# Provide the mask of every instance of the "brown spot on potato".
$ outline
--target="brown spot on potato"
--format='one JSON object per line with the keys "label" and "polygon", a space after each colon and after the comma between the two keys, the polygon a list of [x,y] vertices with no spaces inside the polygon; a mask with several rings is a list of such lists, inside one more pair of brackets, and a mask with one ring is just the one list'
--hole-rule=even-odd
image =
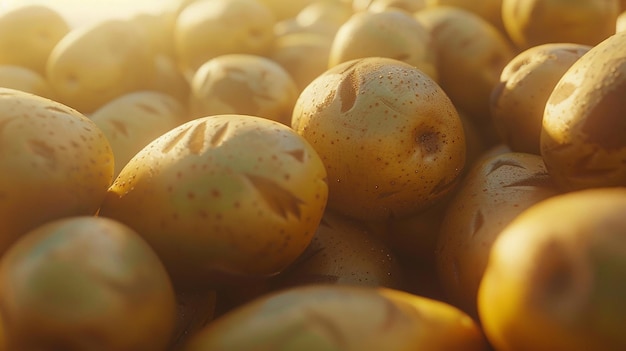
{"label": "brown spot on potato", "polygon": [[354,105],[356,101],[356,97],[358,89],[358,84],[355,70],[350,70],[345,76],[343,80],[339,83],[338,89],[341,105],[340,111],[343,113],[349,111]]}
{"label": "brown spot on potato", "polygon": [[534,174],[529,177],[522,179],[516,181],[506,185],[503,187],[509,187],[528,186],[546,188],[555,188],[555,184],[549,174],[544,172]]}
{"label": "brown spot on potato", "polygon": [[54,148],[49,145],[43,141],[37,140],[29,140],[28,144],[32,152],[37,155],[45,159],[48,166],[52,168],[56,165],[57,161],[55,152]]}
{"label": "brown spot on potato", "polygon": [[556,105],[569,98],[572,94],[577,88],[577,86],[571,83],[564,83],[558,85],[553,91],[549,99],[548,104],[552,105]]}
{"label": "brown spot on potato", "polygon": [[305,151],[302,149],[298,149],[294,150],[288,151],[286,153],[289,155],[293,157],[299,162],[303,163],[305,160]]}
{"label": "brown spot on potato", "polygon": [[189,126],[184,129],[178,133],[172,138],[171,138],[169,142],[167,142],[161,150],[162,153],[167,153],[173,149],[185,136],[189,131],[191,128],[191,126]]}
{"label": "brown spot on potato", "polygon": [[588,142],[598,145],[607,151],[615,151],[626,147],[626,116],[623,111],[626,111],[626,79],[620,85],[613,87],[613,89],[607,92],[588,114],[581,128]]}
{"label": "brown spot on potato", "polygon": [[210,141],[210,145],[213,147],[220,145],[223,141],[226,135],[226,133],[229,127],[229,122],[225,123],[217,129],[215,133],[212,137]]}
{"label": "brown spot on potato", "polygon": [[159,114],[159,111],[152,106],[144,103],[139,103],[141,104],[137,104],[137,106],[139,109],[151,114]]}
{"label": "brown spot on potato", "polygon": [[205,142],[206,122],[203,122],[196,125],[191,132],[191,134],[187,146],[190,151],[194,154],[200,154],[204,148]]}
{"label": "brown spot on potato", "polygon": [[303,203],[303,201],[296,197],[293,193],[286,189],[285,189],[272,180],[264,177],[250,174],[246,174],[245,176],[259,193],[264,201],[273,212],[286,220],[288,220],[290,214],[300,220],[301,218],[301,212],[300,207]]}
{"label": "brown spot on potato", "polygon": [[512,167],[516,168],[525,169],[526,168],[522,165],[514,161],[508,160],[503,160],[499,159],[494,163],[492,164],[490,169],[489,170],[486,175],[489,175],[497,170],[502,167]]}
{"label": "brown spot on potato", "polygon": [[441,151],[441,147],[440,133],[435,131],[426,131],[428,132],[419,133],[416,137],[416,141],[421,147],[423,153],[427,155],[437,153]]}
{"label": "brown spot on potato", "polygon": [[128,137],[128,131],[125,124],[121,121],[116,120],[112,119],[109,123],[113,126],[114,129],[126,137]]}

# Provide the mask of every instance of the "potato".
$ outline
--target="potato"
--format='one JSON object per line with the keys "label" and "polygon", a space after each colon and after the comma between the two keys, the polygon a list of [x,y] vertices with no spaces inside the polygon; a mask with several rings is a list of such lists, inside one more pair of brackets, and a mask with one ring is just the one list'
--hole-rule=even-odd
{"label": "potato", "polygon": [[311,350],[340,350],[344,351],[373,350],[399,351],[410,350],[429,350],[434,351],[461,350],[465,351],[488,350],[487,344],[477,324],[461,311],[445,303],[396,290],[381,288],[329,285],[312,285],[280,291],[259,298],[238,308],[216,320],[192,337],[184,351],[219,350],[279,350],[288,351]]}
{"label": "potato", "polygon": [[[276,19],[282,20],[294,17],[304,8],[317,0],[292,0],[288,1],[280,0],[259,0],[259,2],[268,7],[271,11]],[[337,0],[330,0],[333,1],[339,1]]]}
{"label": "potato", "polygon": [[199,117],[222,114],[241,114],[257,116],[277,121],[286,125],[290,125],[292,111],[299,93],[297,86],[288,72],[276,62],[262,56],[245,54],[229,54],[216,57],[208,61],[199,68],[192,78],[189,104],[192,117]]}
{"label": "potato", "polygon": [[371,11],[375,12],[384,11],[392,8],[401,10],[405,11],[409,13],[413,13],[418,11],[426,7],[426,0],[352,0],[354,11]]}
{"label": "potato", "polygon": [[592,47],[586,45],[567,43],[549,43],[535,46],[520,53],[507,64],[501,73],[500,82],[492,92],[490,105],[493,123],[501,139],[509,145],[513,151],[540,154],[540,138],[545,105],[555,86],[568,68]]}
{"label": "potato", "polygon": [[42,75],[46,74],[46,63],[51,52],[58,42],[70,31],[70,27],[63,17],[53,8],[42,5],[26,5],[3,11],[0,15],[0,64],[21,66],[32,70]]}
{"label": "potato", "polygon": [[44,76],[39,73],[38,72],[25,67],[12,65],[0,65],[0,87],[14,89],[37,95],[54,100],[54,94],[50,85]]}
{"label": "potato", "polygon": [[626,272],[626,188],[604,188],[574,191],[541,201],[521,213],[503,230],[493,246],[478,296],[478,306],[484,330],[495,349],[503,351],[531,350],[538,351],[568,350],[572,351],[593,350],[626,350],[626,336],[623,331],[626,320],[626,285],[624,279]]}
{"label": "potato", "polygon": [[293,33],[301,33],[301,32],[318,34],[326,36],[330,39],[334,37],[338,29],[345,21],[349,19],[353,12],[348,3],[334,0],[318,0],[312,2],[301,10],[296,16],[281,21],[276,24],[274,29],[275,33],[278,37]]}
{"label": "potato", "polygon": [[113,178],[114,165],[113,155],[109,142],[96,124],[75,110],[54,101],[24,92],[0,87],[0,169],[4,170],[0,175],[0,255],[18,238],[26,232],[50,220],[75,215],[92,215],[97,211]]}
{"label": "potato", "polygon": [[484,134],[490,137],[490,144],[498,139],[491,137],[493,128],[490,113],[489,99],[493,88],[498,84],[501,71],[514,56],[513,49],[503,34],[492,25],[481,17],[469,11],[458,8],[442,6],[428,8],[418,12],[414,15],[431,33],[438,60],[439,78],[439,83],[443,89],[458,109],[467,114]]}
{"label": "potato", "polygon": [[550,95],[544,112],[542,130],[540,138],[540,150],[550,174],[562,188],[572,190],[592,187],[621,186],[626,185],[626,122],[623,112],[626,108],[626,100],[624,96],[626,85],[626,33],[621,32],[612,36],[591,49],[565,72]]}
{"label": "potato", "polygon": [[60,102],[70,106],[86,114],[91,113],[114,98],[133,91],[148,88],[147,82],[151,80],[155,72],[152,53],[143,33],[134,22],[123,20],[105,20],[93,24],[75,29],[58,42],[51,53],[47,65],[47,76]]}
{"label": "potato", "polygon": [[436,266],[445,293],[450,302],[477,319],[476,297],[479,285],[485,269],[491,245],[504,227],[525,209],[536,203],[559,193],[551,179],[540,156],[526,153],[502,153],[485,159],[473,167],[446,208],[438,240],[436,254]]}
{"label": "potato", "polygon": [[0,304],[9,350],[91,350],[148,351],[165,350],[170,340],[174,326],[176,302],[172,285],[165,269],[152,249],[136,232],[116,221],[97,217],[81,216],[66,218],[48,222],[28,232],[7,251],[0,262]]}
{"label": "potato", "polygon": [[181,69],[187,76],[191,76],[205,62],[220,55],[237,53],[246,54],[264,55],[269,51],[274,37],[273,28],[276,22],[276,18],[269,8],[259,0],[199,0],[186,6],[178,16],[174,29],[174,50]]}
{"label": "potato", "polygon": [[421,70],[434,80],[438,81],[437,57],[433,48],[433,43],[429,31],[425,28],[412,16],[404,11],[396,9],[391,9],[381,12],[372,12],[368,11],[358,12],[353,15],[339,28],[331,46],[328,66],[332,67],[344,62],[359,58],[372,57],[386,57],[405,62],[416,67]]}
{"label": "potato", "polygon": [[114,218],[132,227],[152,245],[165,264],[175,281],[185,285],[220,285],[262,278],[277,274],[288,266],[305,250],[321,220],[327,201],[326,173],[322,161],[310,144],[287,126],[261,117],[240,115],[218,115],[192,120],[160,136],[139,152],[122,170],[110,188],[100,210],[101,216]]}
{"label": "potato", "polygon": [[328,61],[332,39],[326,36],[317,34],[301,32],[282,35],[276,38],[272,50],[268,55],[268,57],[282,66],[290,75],[298,88],[298,96],[302,90],[316,78],[327,70]]}
{"label": "potato", "polygon": [[440,6],[451,6],[463,9],[471,12],[479,16],[501,31],[504,35],[505,32],[504,25],[502,21],[502,4],[503,0],[484,0],[478,1],[456,0],[422,0],[426,2],[426,8]]}
{"label": "potato", "polygon": [[567,1],[557,0],[502,0],[502,18],[505,29],[509,36],[519,49],[523,50],[537,45],[554,42],[567,43],[574,43],[593,46],[615,33],[615,24],[620,11],[619,0],[571,0]]}
{"label": "potato", "polygon": [[343,217],[327,210],[311,242],[306,250],[290,268],[276,278],[274,283],[281,287],[321,283],[331,283],[336,284],[394,288],[401,289],[406,286],[401,265],[388,245],[384,242],[382,237],[362,223]]}
{"label": "potato", "polygon": [[115,165],[114,178],[118,175],[121,170],[133,156],[153,140],[168,131],[188,121],[186,108],[174,98],[164,93],[146,90],[129,93],[121,96],[109,102],[94,112],[89,117],[100,129],[104,134],[109,142],[113,151]]}
{"label": "potato", "polygon": [[146,90],[155,90],[172,96],[187,107],[189,100],[191,87],[188,79],[179,69],[175,58],[164,54],[157,54],[152,57],[155,71],[152,77],[146,86]]}
{"label": "potato", "polygon": [[624,10],[618,16],[616,20],[616,32],[621,32],[626,30],[626,10]]}
{"label": "potato", "polygon": [[292,128],[311,143],[325,164],[329,181],[329,209],[360,220],[380,220],[408,216],[432,205],[454,189],[465,163],[466,144],[463,126],[458,114],[448,97],[431,78],[413,66],[395,59],[371,57],[346,62],[328,70],[308,85],[300,95],[295,107],[292,119]]}

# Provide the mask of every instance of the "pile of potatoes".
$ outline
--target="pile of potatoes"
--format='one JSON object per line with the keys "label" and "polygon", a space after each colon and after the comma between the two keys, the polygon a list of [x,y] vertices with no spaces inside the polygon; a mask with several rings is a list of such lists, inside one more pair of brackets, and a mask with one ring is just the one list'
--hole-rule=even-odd
{"label": "pile of potatoes", "polygon": [[25,5],[0,12],[0,351],[59,350],[173,351],[274,350],[457,350],[462,351],[625,350],[626,337],[620,328],[626,323],[626,20],[625,0],[292,0],[172,0],[156,13],[133,13],[73,27],[54,5]]}

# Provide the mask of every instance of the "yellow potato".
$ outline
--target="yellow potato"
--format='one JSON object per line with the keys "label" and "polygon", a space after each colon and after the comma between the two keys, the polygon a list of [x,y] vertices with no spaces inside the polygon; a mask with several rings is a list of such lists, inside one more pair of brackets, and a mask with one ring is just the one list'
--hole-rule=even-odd
{"label": "yellow potato", "polygon": [[67,35],[54,47],[47,64],[47,76],[60,102],[68,105],[86,114],[91,113],[109,101],[128,92],[148,88],[148,83],[152,78],[155,71],[152,53],[143,33],[134,22],[123,20],[104,20],[97,23],[76,29]]}
{"label": "yellow potato", "polygon": [[301,254],[310,242],[326,208],[327,194],[326,174],[323,163],[313,148],[293,130],[282,124],[265,118],[241,115],[219,115],[195,119],[173,129],[157,138],[133,157],[122,170],[109,190],[100,210],[100,215],[124,222],[139,232],[155,249],[176,281],[195,285],[232,283],[238,281],[249,281],[274,275],[286,268]]}
{"label": "yellow potato", "polygon": [[137,351],[165,351],[171,338],[175,323],[176,303],[173,287],[166,270],[150,246],[135,232],[127,226],[113,220],[90,216],[73,216],[45,223],[28,232],[5,253],[0,262],[0,306],[9,350],[98,350]]}
{"label": "yellow potato", "polygon": [[42,75],[46,74],[46,63],[51,52],[57,43],[70,31],[70,27],[62,16],[52,8],[41,5],[27,5],[8,10],[0,13],[0,64],[24,66]]}
{"label": "yellow potato", "polygon": [[426,0],[352,0],[354,11],[372,11],[377,12],[384,11],[390,9],[397,9],[405,11],[411,14],[420,10],[426,7]]}
{"label": "yellow potato", "polygon": [[115,177],[134,155],[155,139],[166,132],[188,121],[188,117],[186,109],[182,104],[172,97],[163,93],[152,91],[138,91],[123,95],[109,102],[94,112],[89,117],[100,129],[110,143],[113,152],[115,163]]}
{"label": "yellow potato", "polygon": [[426,3],[426,7],[445,6],[451,6],[463,9],[469,11],[478,15],[485,20],[504,33],[505,33],[504,26],[502,20],[502,4],[503,0],[482,0],[478,1],[458,0],[424,0]]}
{"label": "yellow potato", "polygon": [[[259,2],[263,4],[269,8],[277,20],[282,20],[294,17],[303,9],[307,6],[314,2],[319,0],[291,0],[287,1],[283,0],[259,0]],[[337,1],[335,0],[329,0],[332,1]]]}
{"label": "yellow potato", "polygon": [[381,288],[328,285],[314,285],[283,290],[263,296],[234,310],[213,322],[193,336],[184,351],[224,350],[236,351],[253,350],[265,351],[274,350],[290,351],[313,350],[332,350],[353,351],[372,350],[401,351],[418,350],[441,351],[457,350],[470,351],[487,351],[488,347],[480,328],[472,319],[459,310],[445,303],[396,290]]}
{"label": "yellow potato", "polygon": [[583,44],[593,46],[615,33],[615,24],[620,11],[619,0],[502,0],[502,18],[505,29],[512,41],[522,50],[541,44],[554,42]]}
{"label": "yellow potato", "polygon": [[489,157],[474,165],[453,197],[446,208],[439,234],[436,253],[436,266],[445,293],[450,302],[477,319],[476,297],[479,285],[485,269],[491,245],[505,226],[525,209],[536,203],[559,193],[551,179],[540,155],[507,152]]}
{"label": "yellow potato", "polygon": [[186,76],[190,76],[206,61],[223,54],[253,54],[262,55],[267,53],[270,49],[274,36],[273,28],[276,22],[275,16],[267,6],[259,0],[200,0],[192,3],[183,9],[177,18],[174,30],[174,44],[176,56],[180,66]]}
{"label": "yellow potato", "polygon": [[626,349],[626,336],[622,327],[626,324],[626,286],[624,278],[626,274],[626,194],[625,188],[604,188],[575,191],[545,199],[525,210],[504,228],[492,247],[488,263],[478,296],[478,307],[484,331],[497,351],[555,351],[622,350]]}
{"label": "yellow potato", "polygon": [[370,57],[346,62],[329,69],[308,85],[300,95],[295,107],[292,119],[292,128],[310,142],[321,157],[327,169],[329,181],[329,207],[338,212],[360,220],[380,220],[408,216],[424,209],[442,199],[456,187],[465,163],[466,145],[463,125],[455,108],[448,97],[429,76],[407,63],[388,58]]}
{"label": "yellow potato", "polygon": [[520,53],[505,66],[501,74],[500,82],[492,92],[490,104],[493,123],[502,140],[508,144],[514,151],[540,154],[540,137],[544,112],[547,101],[554,88],[563,75],[571,66],[576,61],[592,47],[586,45],[567,43],[549,43],[535,46]]}
{"label": "yellow potato", "polygon": [[493,143],[495,138],[490,113],[490,96],[493,89],[499,82],[501,71],[514,56],[513,49],[504,35],[488,22],[481,17],[469,11],[460,8],[441,6],[443,7],[431,7],[418,12],[414,15],[431,33],[436,51],[440,85],[458,109],[467,114],[468,118],[472,119],[479,130]]}
{"label": "yellow potato", "polygon": [[37,95],[54,100],[55,98],[54,94],[50,85],[44,76],[36,71],[21,66],[9,65],[0,65],[0,87],[14,89]]}
{"label": "yellow potato", "polygon": [[434,80],[438,81],[437,57],[433,45],[433,41],[429,31],[411,15],[402,10],[390,9],[380,12],[373,12],[365,11],[355,13],[339,28],[331,46],[328,66],[332,67],[344,62],[359,58],[372,57],[386,57],[405,62],[421,70]]}
{"label": "yellow potato", "polygon": [[304,7],[296,16],[278,22],[275,26],[275,34],[280,37],[287,34],[303,32],[321,34],[326,36],[332,39],[341,25],[354,13],[348,3],[332,0],[317,0]]}
{"label": "yellow potato", "polygon": [[277,63],[265,57],[246,54],[229,54],[216,57],[208,61],[199,68],[192,78],[189,103],[192,117],[200,117],[223,114],[243,114],[261,117],[280,122],[286,125],[290,125],[292,111],[299,92],[295,83],[287,71]]}
{"label": "yellow potato", "polygon": [[626,123],[623,112],[626,108],[626,101],[624,95],[626,85],[626,32],[619,32],[592,48],[572,65],[563,75],[552,92],[546,104],[540,140],[540,150],[550,174],[561,187],[568,190],[595,187],[626,186]]}
{"label": "yellow potato", "polygon": [[0,87],[0,169],[4,170],[0,174],[0,254],[25,232],[47,221],[73,215],[91,215],[96,213],[113,179],[114,165],[113,154],[109,142],[94,122],[75,110],[54,101],[20,91]]}

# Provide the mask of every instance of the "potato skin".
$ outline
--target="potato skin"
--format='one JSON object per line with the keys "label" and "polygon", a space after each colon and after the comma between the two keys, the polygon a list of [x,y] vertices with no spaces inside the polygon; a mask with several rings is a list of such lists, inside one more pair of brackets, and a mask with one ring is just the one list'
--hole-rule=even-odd
{"label": "potato skin", "polygon": [[292,119],[292,128],[310,142],[323,160],[329,176],[329,208],[352,218],[364,220],[379,220],[410,215],[431,205],[441,199],[455,187],[465,163],[466,144],[463,126],[458,114],[448,97],[432,79],[415,67],[394,59],[370,57],[345,62],[328,70],[305,88],[296,103]]}
{"label": "potato skin", "polygon": [[219,115],[199,118],[188,122],[158,137],[138,153],[122,170],[110,188],[100,210],[100,215],[116,219],[132,227],[154,247],[174,279],[182,284],[207,285],[220,285],[275,275],[293,262],[304,250],[311,240],[324,212],[327,199],[326,173],[322,162],[313,148],[290,128],[280,123],[256,116],[238,115]]}
{"label": "potato skin", "polygon": [[591,49],[568,69],[553,90],[546,104],[540,141],[541,153],[551,175],[562,188],[571,190],[595,187],[618,186],[626,186],[626,119],[624,113],[626,109],[626,100],[623,96],[626,92],[626,33],[619,32]]}

